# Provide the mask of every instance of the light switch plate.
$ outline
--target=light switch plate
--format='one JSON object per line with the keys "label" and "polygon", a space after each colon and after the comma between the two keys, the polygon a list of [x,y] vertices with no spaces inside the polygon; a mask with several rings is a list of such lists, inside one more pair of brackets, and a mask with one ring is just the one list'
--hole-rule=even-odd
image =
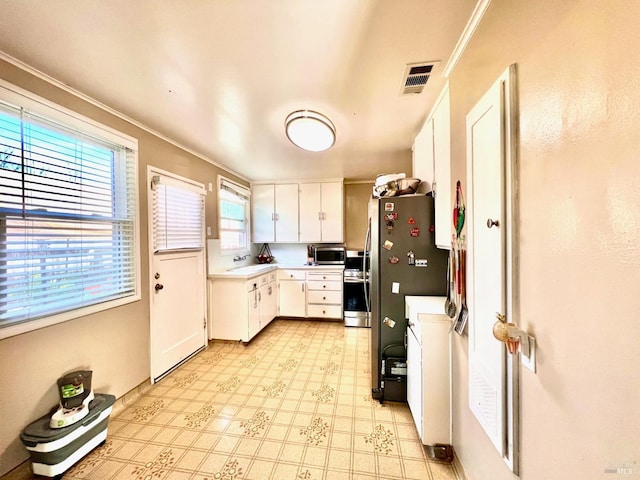
{"label": "light switch plate", "polygon": [[527,368],[536,374],[536,341],[534,337],[528,335],[529,342],[529,346],[530,354],[529,358],[521,354],[520,353],[521,362],[522,366]]}

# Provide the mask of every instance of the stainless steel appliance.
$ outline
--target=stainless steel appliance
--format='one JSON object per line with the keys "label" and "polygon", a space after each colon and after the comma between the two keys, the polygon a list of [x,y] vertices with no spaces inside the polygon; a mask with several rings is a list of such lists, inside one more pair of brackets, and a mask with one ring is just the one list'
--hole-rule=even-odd
{"label": "stainless steel appliance", "polygon": [[343,265],[345,262],[345,248],[336,246],[316,246],[314,250],[314,260],[317,265]]}
{"label": "stainless steel appliance", "polygon": [[369,204],[369,227],[365,244],[365,251],[370,257],[369,281],[370,285],[371,345],[371,370],[372,396],[380,400],[406,401],[406,377],[399,375],[389,375],[390,370],[386,364],[388,360],[397,364],[406,358],[405,336],[406,327],[404,296],[409,295],[425,295],[440,296],[446,294],[446,275],[448,252],[435,247],[434,214],[434,202],[432,196],[408,195],[388,198],[372,199]]}
{"label": "stainless steel appliance", "polygon": [[367,305],[367,300],[369,285],[365,278],[365,264],[368,264],[369,257],[364,255],[364,251],[355,251],[347,250],[345,260],[345,269],[343,275],[343,309],[345,326],[350,327],[370,327],[370,317]]}

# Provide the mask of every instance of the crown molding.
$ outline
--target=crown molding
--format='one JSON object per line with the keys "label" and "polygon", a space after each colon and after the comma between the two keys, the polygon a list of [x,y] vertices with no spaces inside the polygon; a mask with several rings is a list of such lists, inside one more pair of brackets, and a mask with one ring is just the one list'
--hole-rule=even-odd
{"label": "crown molding", "polygon": [[467,46],[489,5],[492,0],[479,0],[458,41],[443,71],[443,76],[448,79]]}

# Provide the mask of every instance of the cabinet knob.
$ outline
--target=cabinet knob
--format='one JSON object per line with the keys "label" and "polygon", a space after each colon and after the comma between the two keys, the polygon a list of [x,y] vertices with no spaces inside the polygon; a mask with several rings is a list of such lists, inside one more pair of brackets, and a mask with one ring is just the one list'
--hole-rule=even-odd
{"label": "cabinet knob", "polygon": [[326,297],[323,297],[323,300],[326,300]]}

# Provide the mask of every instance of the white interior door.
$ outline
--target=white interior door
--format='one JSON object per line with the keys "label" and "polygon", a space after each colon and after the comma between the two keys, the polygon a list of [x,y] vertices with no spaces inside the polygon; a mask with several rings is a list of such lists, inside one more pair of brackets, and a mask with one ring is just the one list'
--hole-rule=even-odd
{"label": "white interior door", "polygon": [[507,364],[507,355],[505,345],[494,338],[492,330],[498,314],[505,315],[508,321],[512,321],[511,281],[512,265],[509,259],[511,235],[507,235],[513,221],[511,209],[506,201],[511,169],[506,167],[511,161],[511,112],[512,102],[508,101],[511,68],[494,84],[467,115],[468,226],[468,304],[470,316],[469,325],[469,406],[498,451],[513,468],[513,426],[509,422],[518,416],[513,413],[513,378]]}
{"label": "white interior door", "polygon": [[[205,192],[203,187],[188,181],[165,175],[156,170],[149,170],[150,276],[150,331],[151,381],[156,382],[175,367],[206,346],[206,283],[204,237],[204,201],[199,199]],[[171,187],[171,193],[160,197],[155,189],[158,185]]]}
{"label": "white interior door", "polygon": [[151,291],[153,308],[152,313],[152,377],[157,379],[206,345],[205,340],[206,324],[204,310],[204,284],[201,280],[204,276],[204,263],[200,252],[189,252],[185,253],[154,254],[154,275],[158,276]]}

